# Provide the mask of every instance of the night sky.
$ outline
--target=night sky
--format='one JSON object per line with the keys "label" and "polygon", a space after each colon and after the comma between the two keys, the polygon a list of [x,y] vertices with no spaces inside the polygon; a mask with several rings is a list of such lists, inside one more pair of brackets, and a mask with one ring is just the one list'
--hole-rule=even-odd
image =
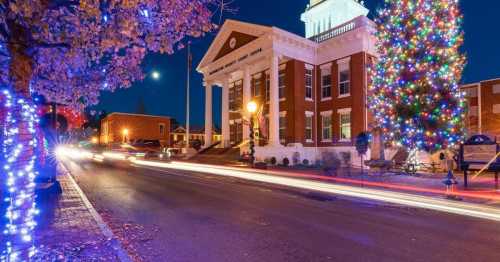
{"label": "night sky", "polygon": [[[102,93],[101,102],[95,109],[111,112],[122,112],[133,113],[137,112],[139,101],[143,99],[148,114],[170,116],[182,123],[185,123],[186,79],[186,50],[181,50],[173,55],[165,55],[153,54],[149,55],[144,62],[144,70],[149,76],[143,81],[135,83],[131,88],[117,91],[113,93]],[[500,77],[500,34],[499,19],[500,1],[481,1],[461,0],[461,6],[464,17],[465,42],[464,49],[468,57],[468,63],[463,76],[462,83],[469,83],[487,79]],[[302,36],[304,35],[304,25],[300,20],[300,15],[310,0],[235,0],[232,6],[239,9],[236,14],[225,14],[225,18],[229,18],[258,24],[275,26]],[[201,75],[193,68],[191,82],[191,122],[195,125],[204,125],[204,94]],[[213,32],[203,38],[193,39],[193,67],[198,65],[217,33]],[[220,126],[221,93],[220,88],[214,88],[214,122]],[[374,15],[376,10],[384,0],[364,0],[370,11],[370,18]],[[153,80],[150,76],[153,69],[161,72],[161,80]]]}

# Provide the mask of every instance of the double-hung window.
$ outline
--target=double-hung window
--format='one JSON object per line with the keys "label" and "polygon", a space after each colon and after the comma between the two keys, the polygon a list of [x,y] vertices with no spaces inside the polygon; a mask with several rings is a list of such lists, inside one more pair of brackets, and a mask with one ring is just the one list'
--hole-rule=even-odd
{"label": "double-hung window", "polygon": [[270,75],[268,71],[265,74],[265,101],[267,104],[270,100]]}
{"label": "double-hung window", "polygon": [[261,75],[260,73],[255,75],[254,74],[253,81],[253,85],[252,92],[253,97],[259,97],[261,94],[261,86],[262,82]]}
{"label": "double-hung window", "polygon": [[285,92],[286,88],[286,84],[285,79],[286,75],[285,70],[280,70],[279,73],[278,85],[279,89],[279,99],[281,100],[285,99],[286,95]]}
{"label": "double-hung window", "polygon": [[339,110],[340,128],[340,141],[351,141],[351,112],[350,107],[349,109],[345,109]]}
{"label": "double-hung window", "polygon": [[306,65],[305,72],[305,98],[308,100],[312,100],[313,98],[313,67],[309,65]]}
{"label": "double-hung window", "polygon": [[279,135],[280,141],[283,145],[286,141],[286,131],[287,125],[286,112],[280,112],[279,123]]}
{"label": "double-hung window", "polygon": [[328,112],[323,112],[321,117],[322,121],[322,141],[325,142],[332,142],[332,112],[330,111]]}
{"label": "double-hung window", "polygon": [[332,76],[331,73],[331,65],[328,65],[321,68],[321,91],[322,97],[321,95],[322,100],[332,99],[331,98]]}
{"label": "double-hung window", "polygon": [[339,88],[338,86],[339,92],[339,97],[346,97],[350,95],[350,59],[345,59],[340,61],[339,60],[338,67],[339,73],[338,77],[339,81]]}
{"label": "double-hung window", "polygon": [[305,138],[306,142],[310,143],[313,142],[313,117],[314,113],[312,112],[306,112],[305,119]]}

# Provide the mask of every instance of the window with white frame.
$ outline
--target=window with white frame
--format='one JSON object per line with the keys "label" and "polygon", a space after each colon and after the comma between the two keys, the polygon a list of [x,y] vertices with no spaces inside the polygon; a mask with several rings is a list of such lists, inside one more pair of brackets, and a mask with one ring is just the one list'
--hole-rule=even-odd
{"label": "window with white frame", "polygon": [[469,111],[469,116],[478,116],[479,108],[478,106],[470,106]]}
{"label": "window with white frame", "polygon": [[500,104],[497,104],[493,105],[493,113],[496,114],[500,114]]}
{"label": "window with white frame", "polygon": [[313,142],[313,114],[314,116],[313,112],[306,112],[305,119],[305,138],[306,142]]}
{"label": "window with white frame", "polygon": [[342,97],[349,96],[350,94],[350,60],[344,60],[344,61],[338,63],[339,75],[339,96]]}
{"label": "window with white frame", "polygon": [[256,74],[255,76],[254,74],[253,80],[252,93],[253,97],[259,97],[261,93],[261,86],[262,82],[261,78],[261,74]]}
{"label": "window with white frame", "polygon": [[286,141],[286,133],[287,123],[286,116],[286,112],[280,112],[279,123],[279,135],[280,141],[283,145]]}
{"label": "window with white frame", "polygon": [[305,72],[305,98],[309,100],[312,100],[313,98],[313,67],[309,65],[306,65]]}
{"label": "window with white frame", "polygon": [[159,132],[161,136],[165,135],[165,126],[167,126],[163,123],[160,123],[159,126]]}
{"label": "window with white frame", "polygon": [[323,112],[321,117],[322,119],[322,141],[325,142],[331,142],[332,140],[332,113],[330,112]]}
{"label": "window with white frame", "polygon": [[496,94],[500,94],[500,84],[496,84],[498,85],[493,85],[493,86],[492,90],[493,88],[493,93]]}
{"label": "window with white frame", "polygon": [[243,106],[243,82],[244,81],[240,80],[234,83],[235,87],[235,93],[234,91],[235,97],[235,110],[242,110]]}
{"label": "window with white frame", "polygon": [[476,87],[472,87],[474,88],[469,88],[465,89],[465,97],[474,98],[472,97],[477,97],[478,95],[478,88]]}
{"label": "window with white frame", "polygon": [[351,112],[350,108],[345,110],[340,110],[339,112],[340,126],[340,140],[343,141],[350,141],[351,139]]}
{"label": "window with white frame", "polygon": [[331,67],[329,66],[325,67],[324,66],[321,70],[321,88],[322,98],[323,100],[331,98],[331,88],[332,84]]}
{"label": "window with white frame", "polygon": [[235,88],[234,83],[231,83],[229,86],[229,109],[230,111],[234,111],[236,110],[235,99]]}
{"label": "window with white frame", "polygon": [[286,75],[285,70],[280,70],[279,73],[278,85],[279,87],[279,98],[280,100],[285,99],[286,95],[285,92],[286,88],[286,84],[285,79]]}
{"label": "window with white frame", "polygon": [[270,101],[270,76],[269,71],[266,71],[265,76],[265,101],[266,103]]}

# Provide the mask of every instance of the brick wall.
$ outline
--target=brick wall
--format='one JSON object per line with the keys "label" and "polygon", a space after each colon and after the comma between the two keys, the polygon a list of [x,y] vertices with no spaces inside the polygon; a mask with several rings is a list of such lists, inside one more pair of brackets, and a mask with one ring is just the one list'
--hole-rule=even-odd
{"label": "brick wall", "polygon": [[[170,119],[166,117],[126,114],[111,114],[101,121],[101,137],[100,142],[103,144],[119,143],[123,141],[123,130],[128,129],[128,140],[131,141],[139,139],[154,140],[159,140],[163,146],[169,145],[170,135]],[[164,125],[164,133],[160,135],[160,125]],[[105,130],[107,125],[107,131]]]}

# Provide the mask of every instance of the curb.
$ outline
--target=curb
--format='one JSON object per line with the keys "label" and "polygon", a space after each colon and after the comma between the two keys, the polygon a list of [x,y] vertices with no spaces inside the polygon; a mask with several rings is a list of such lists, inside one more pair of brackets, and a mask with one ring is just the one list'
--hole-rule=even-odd
{"label": "curb", "polygon": [[87,209],[98,225],[101,231],[106,238],[111,240],[111,245],[113,249],[117,252],[118,259],[122,262],[132,262],[132,261],[128,254],[123,247],[120,242],[116,238],[112,231],[95,209],[77,183],[69,171],[65,166],[65,165],[61,163],[60,166],[64,169],[65,173],[69,178],[71,182],[79,194]]}

